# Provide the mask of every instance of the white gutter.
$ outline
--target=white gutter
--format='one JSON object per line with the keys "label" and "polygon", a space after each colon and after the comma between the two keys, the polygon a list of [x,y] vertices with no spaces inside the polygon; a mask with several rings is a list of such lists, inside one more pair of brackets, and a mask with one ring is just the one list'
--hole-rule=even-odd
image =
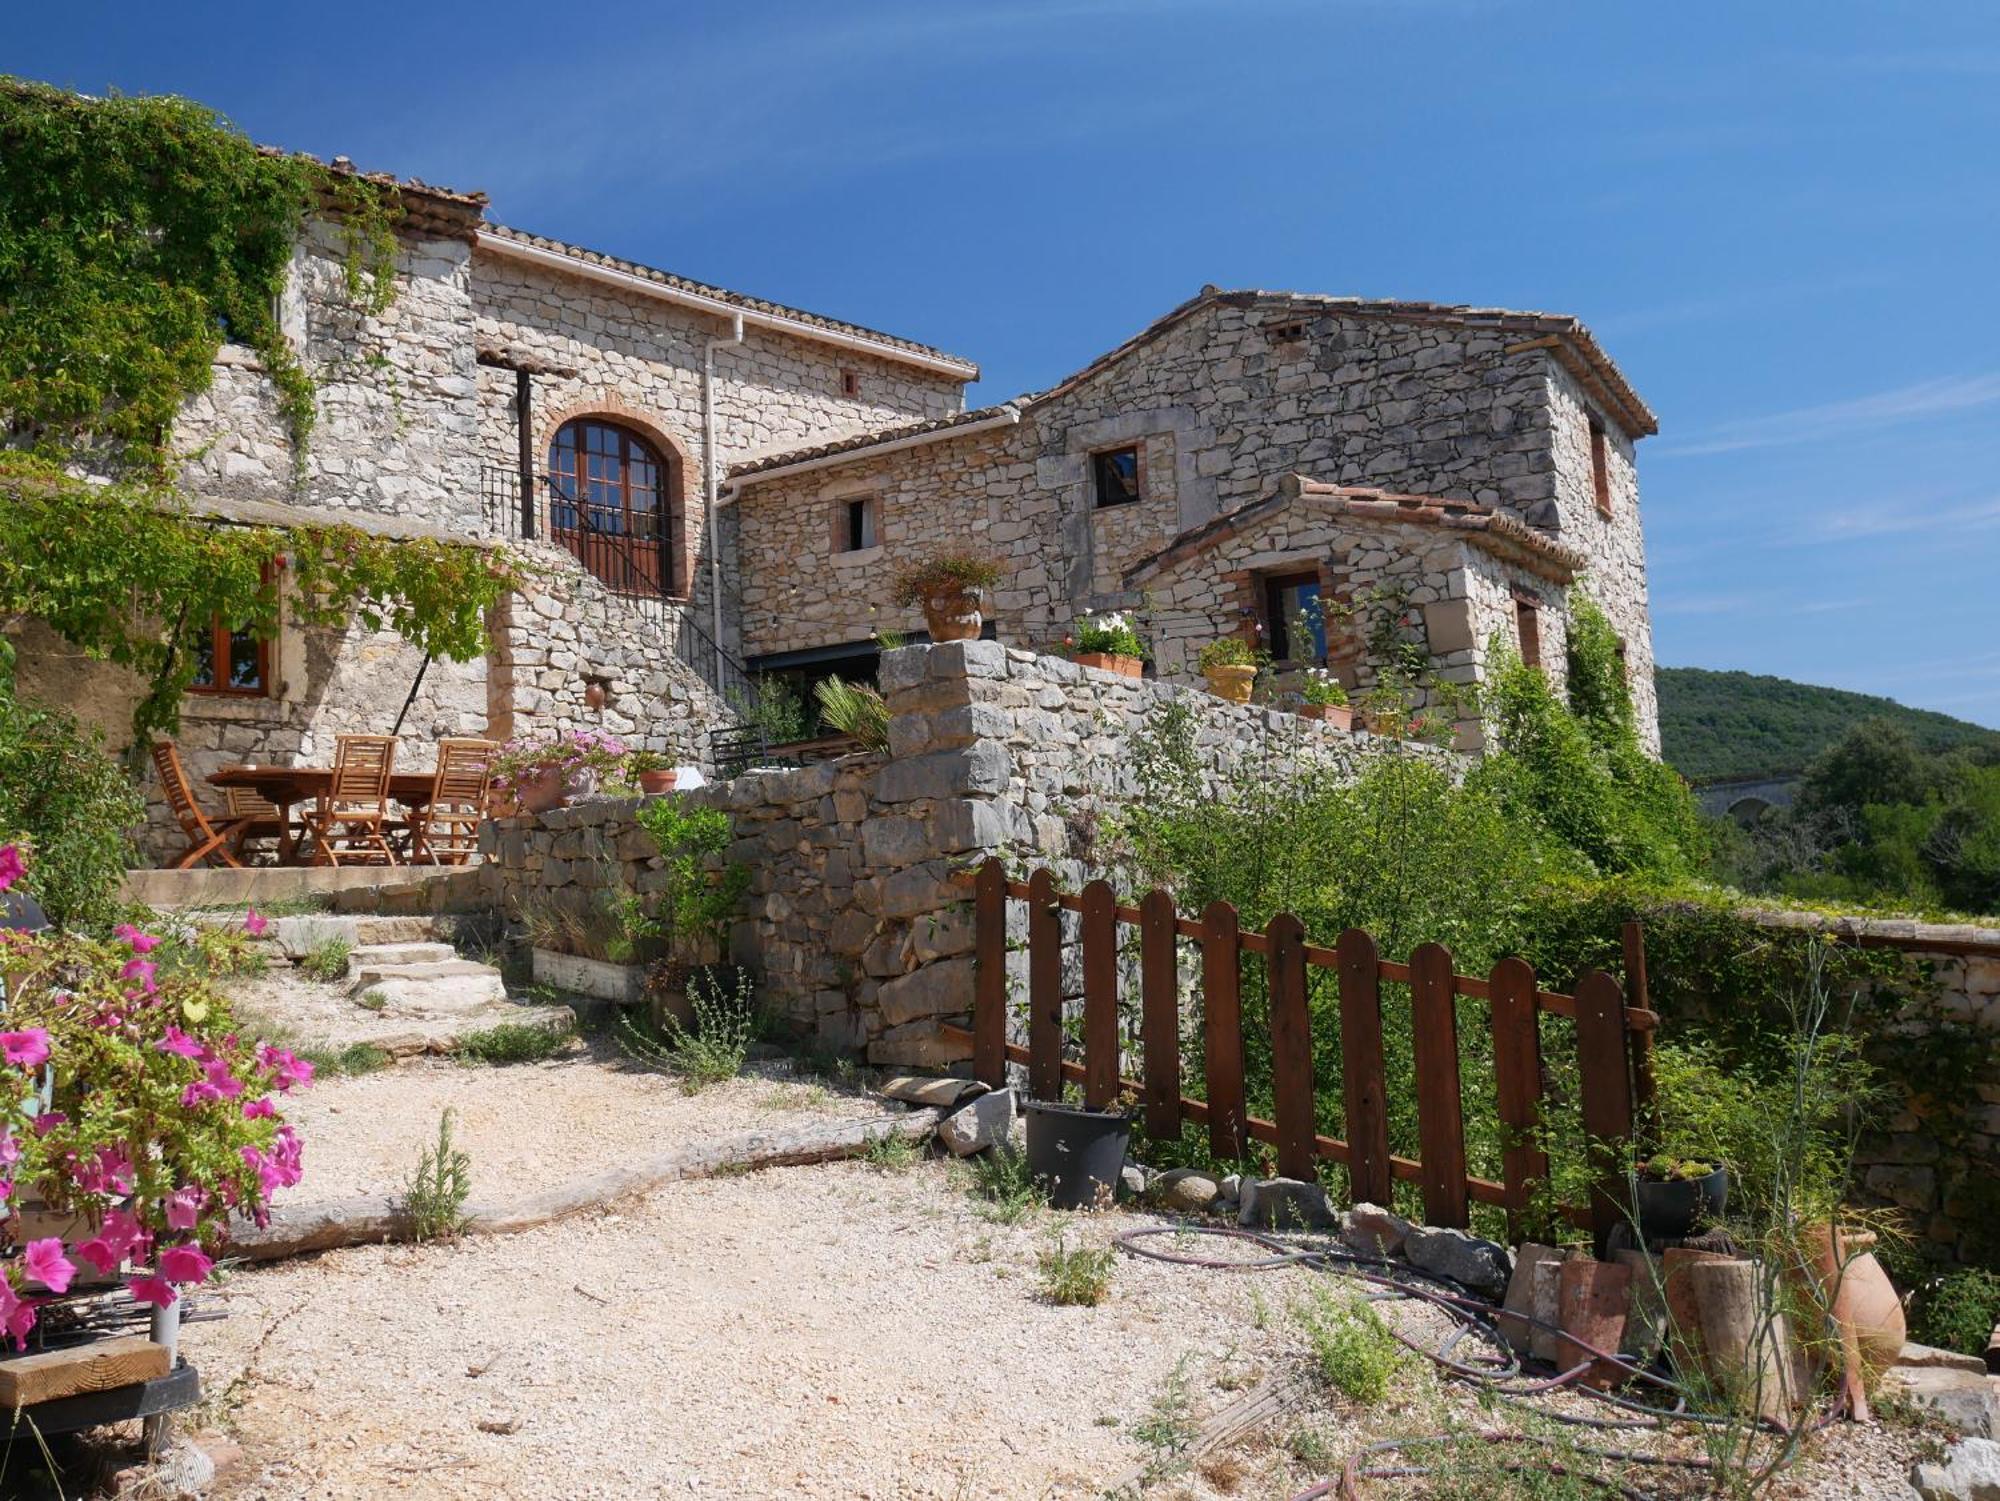
{"label": "white gutter", "polygon": [[744,343],[745,318],[741,312],[733,312],[728,336],[711,335],[704,342],[702,391],[705,533],[709,553],[712,614],[712,641],[716,657],[716,684],[719,693],[724,680],[723,641],[723,618],[718,519],[718,474],[714,389],[714,355],[717,347],[738,347]]}
{"label": "white gutter", "polygon": [[607,266],[482,230],[476,236],[479,249],[620,288],[629,292],[705,312],[741,323],[868,354],[962,380],[978,379],[978,365],[946,356],[928,353],[769,312],[745,308],[721,298],[673,286],[611,266]]}
{"label": "white gutter", "polygon": [[724,486],[723,504],[734,503],[743,488],[792,475],[836,466],[889,453],[1016,425],[1021,421],[1021,410],[1009,403],[993,416],[969,423],[945,427],[802,460],[734,478]]}

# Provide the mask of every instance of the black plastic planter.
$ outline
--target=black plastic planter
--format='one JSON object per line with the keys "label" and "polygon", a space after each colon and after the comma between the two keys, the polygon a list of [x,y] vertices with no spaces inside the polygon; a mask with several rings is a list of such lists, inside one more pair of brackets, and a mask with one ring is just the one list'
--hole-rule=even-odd
{"label": "black plastic planter", "polygon": [[1132,1127],[1130,1116],[1045,1101],[1025,1100],[1026,1158],[1031,1175],[1046,1186],[1052,1208],[1081,1209],[1111,1203],[1118,1187]]}
{"label": "black plastic planter", "polygon": [[1683,1238],[1692,1234],[1697,1223],[1715,1223],[1724,1215],[1729,1183],[1728,1168],[1722,1167],[1703,1178],[1660,1181],[1642,1179],[1636,1180],[1636,1208],[1641,1234],[1648,1241]]}

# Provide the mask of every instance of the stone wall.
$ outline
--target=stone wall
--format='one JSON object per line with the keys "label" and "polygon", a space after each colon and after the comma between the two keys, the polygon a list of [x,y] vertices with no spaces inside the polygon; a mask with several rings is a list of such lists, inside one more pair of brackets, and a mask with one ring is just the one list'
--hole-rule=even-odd
{"label": "stone wall", "polygon": [[[1206,772],[1212,778],[1278,739],[1281,753],[1327,761],[1352,772],[1370,753],[1414,754],[1460,766],[1449,753],[1348,732],[1260,708],[1227,704],[1204,693],[1138,681],[987,642],[903,648],[886,656],[881,677],[892,715],[889,754],[860,754],[795,770],[754,773],[688,796],[729,811],[737,834],[732,856],[754,872],[744,920],[735,934],[738,957],[760,971],[765,999],[801,1033],[888,1065],[943,1066],[963,1056],[938,1030],[942,1018],[964,1018],[970,1006],[973,934],[966,889],[953,876],[991,853],[1051,865],[1075,881],[1092,860],[1097,811],[1132,792],[1133,735],[1166,703],[1185,702],[1196,712]],[[484,837],[503,902],[514,917],[534,902],[602,902],[618,889],[658,890],[659,866],[627,800],[598,802],[489,824]]]}
{"label": "stone wall", "polygon": [[[1544,346],[1525,347],[1501,329],[1324,312],[1306,319],[1305,338],[1276,338],[1313,300],[1222,295],[1046,397],[1024,400],[1018,423],[761,482],[751,473],[740,482],[730,574],[737,582],[746,655],[865,641],[873,628],[921,629],[920,617],[889,602],[896,569],[934,549],[966,550],[997,558],[1005,573],[990,599],[1001,639],[1041,647],[1057,642],[1086,609],[1146,609],[1148,586],[1128,584],[1126,570],[1187,530],[1275,494],[1283,476],[1478,502],[1512,514],[1587,557],[1581,585],[1601,600],[1628,645],[1628,667],[1645,736],[1656,739],[1643,551],[1632,444],[1603,412],[1614,514],[1601,519],[1591,490],[1589,400]],[[1090,455],[1129,442],[1141,449],[1142,499],[1098,510],[1091,494]],[[848,498],[875,496],[881,546],[851,555],[839,552],[830,519]],[[1219,618],[1245,606],[1220,565],[1186,572]],[[1561,661],[1560,602],[1547,600],[1544,660]],[[1382,533],[1342,541],[1354,555],[1374,554],[1386,540]],[[1312,565],[1311,554],[1271,552],[1268,565]],[[1435,575],[1430,584],[1467,598],[1471,587]]]}

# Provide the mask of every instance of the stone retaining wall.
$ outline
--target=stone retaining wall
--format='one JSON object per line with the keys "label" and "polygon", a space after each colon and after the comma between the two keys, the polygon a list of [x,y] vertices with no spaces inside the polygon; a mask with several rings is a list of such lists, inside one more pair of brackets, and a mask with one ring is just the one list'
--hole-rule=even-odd
{"label": "stone retaining wall", "polygon": [[[941,1019],[965,1019],[971,1005],[973,932],[968,892],[953,876],[991,853],[1050,864],[1074,880],[1090,859],[1098,808],[1132,791],[1133,736],[1162,706],[1179,700],[1195,711],[1205,772],[1212,777],[1278,740],[1277,754],[1314,757],[1351,771],[1373,753],[1413,754],[1460,766],[1452,753],[1354,733],[1260,708],[1227,704],[1203,692],[1134,680],[987,642],[908,647],[885,656],[880,678],[891,710],[890,752],[858,754],[796,770],[753,773],[688,796],[730,812],[737,836],[732,855],[754,872],[746,913],[735,934],[737,958],[759,970],[765,999],[803,1035],[883,1064],[934,1067],[958,1062],[964,1051],[940,1035]],[[655,892],[663,879],[649,841],[635,821],[637,800],[606,800],[490,824],[484,837],[505,907],[515,917],[534,903],[604,903],[620,889]]]}

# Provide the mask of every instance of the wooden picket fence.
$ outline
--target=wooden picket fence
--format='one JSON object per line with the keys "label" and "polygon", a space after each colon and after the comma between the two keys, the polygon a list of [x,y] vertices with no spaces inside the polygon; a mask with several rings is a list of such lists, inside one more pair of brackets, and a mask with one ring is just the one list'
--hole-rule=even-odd
{"label": "wooden picket fence", "polygon": [[[1166,891],[1150,891],[1136,907],[1120,905],[1106,881],[1092,881],[1077,894],[1058,893],[1047,869],[1010,881],[1000,859],[987,860],[975,881],[976,992],[970,1041],[976,1077],[998,1088],[1010,1062],[1025,1065],[1032,1097],[1059,1099],[1065,1080],[1081,1083],[1085,1104],[1103,1108],[1129,1090],[1143,1102],[1143,1129],[1151,1138],[1179,1139],[1184,1120],[1206,1125],[1216,1155],[1239,1158],[1250,1139],[1273,1144],[1280,1175],[1314,1181],[1322,1159],[1347,1166],[1354,1199],[1388,1205],[1394,1179],[1420,1184],[1425,1222],[1463,1228],[1472,1201],[1501,1206],[1513,1217],[1528,1207],[1530,1185],[1548,1175],[1548,1160],[1535,1144],[1543,1090],[1539,1013],[1551,1013],[1574,1021],[1584,1130],[1593,1141],[1622,1144],[1633,1134],[1635,1105],[1651,1105],[1650,1035],[1658,1017],[1642,1005],[1629,1005],[1621,982],[1600,970],[1586,974],[1572,995],[1543,991],[1525,960],[1504,958],[1485,979],[1455,974],[1448,949],[1425,943],[1403,963],[1382,958],[1370,934],[1351,928],[1330,948],[1308,943],[1297,917],[1280,913],[1260,932],[1242,930],[1234,907],[1216,901],[1198,918],[1181,916]],[[1474,997],[1489,1004],[1499,1117],[1505,1138],[1501,1182],[1471,1175],[1466,1163],[1456,997]],[[1385,981],[1410,987],[1420,1156],[1414,1160],[1390,1152],[1380,988]],[[1346,1136],[1338,1139],[1317,1133],[1307,970],[1335,971],[1338,984]],[[1274,1120],[1251,1117],[1246,1109],[1241,957],[1263,955],[1268,986]],[[1206,1100],[1182,1094],[1177,938],[1198,943]],[[1120,925],[1139,929],[1141,1079],[1121,1077],[1118,1023]],[[1026,903],[1029,1023],[1026,1047],[1008,1042],[1006,938],[1009,900]],[[1062,909],[1078,912],[1082,979],[1081,1062],[1063,1058]],[[1601,1240],[1626,1216],[1624,1172],[1609,1151],[1600,1154],[1589,1204],[1570,1211]],[[1643,1002],[1643,955],[1635,926],[1627,931],[1627,969]]]}

